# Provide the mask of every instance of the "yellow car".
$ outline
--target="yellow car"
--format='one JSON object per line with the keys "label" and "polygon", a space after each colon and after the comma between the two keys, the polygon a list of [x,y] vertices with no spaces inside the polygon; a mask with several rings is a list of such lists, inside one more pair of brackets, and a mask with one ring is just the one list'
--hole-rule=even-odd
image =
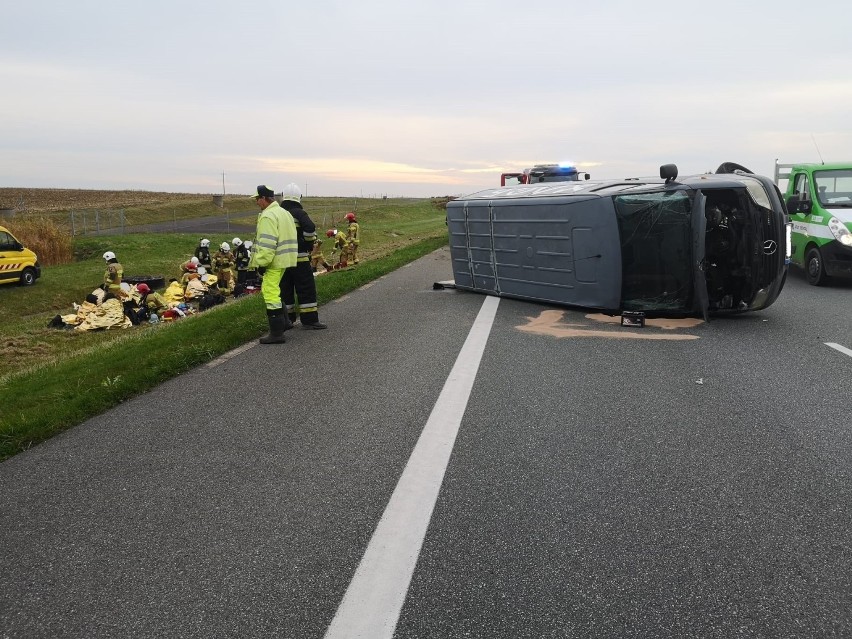
{"label": "yellow car", "polygon": [[36,253],[24,247],[10,231],[4,227],[0,226],[0,284],[17,282],[24,286],[32,285],[41,274],[41,268]]}

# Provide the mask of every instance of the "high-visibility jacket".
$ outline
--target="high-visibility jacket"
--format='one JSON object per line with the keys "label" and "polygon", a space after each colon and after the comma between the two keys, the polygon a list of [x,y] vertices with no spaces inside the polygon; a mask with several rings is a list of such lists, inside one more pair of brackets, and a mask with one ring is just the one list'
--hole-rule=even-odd
{"label": "high-visibility jacket", "polygon": [[252,253],[250,266],[256,268],[283,269],[292,267],[297,264],[298,243],[296,226],[291,214],[281,207],[277,202],[273,201],[259,214],[257,223],[256,242],[252,248]]}

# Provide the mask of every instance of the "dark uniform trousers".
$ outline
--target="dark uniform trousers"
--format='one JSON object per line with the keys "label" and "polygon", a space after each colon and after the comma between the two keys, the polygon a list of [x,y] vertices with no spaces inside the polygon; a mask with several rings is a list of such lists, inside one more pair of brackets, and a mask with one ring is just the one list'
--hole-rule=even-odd
{"label": "dark uniform trousers", "polygon": [[298,299],[298,317],[303,324],[318,323],[318,310],[315,279],[309,260],[297,262],[297,266],[285,269],[280,285],[281,291],[281,297],[291,321],[297,321],[296,299]]}

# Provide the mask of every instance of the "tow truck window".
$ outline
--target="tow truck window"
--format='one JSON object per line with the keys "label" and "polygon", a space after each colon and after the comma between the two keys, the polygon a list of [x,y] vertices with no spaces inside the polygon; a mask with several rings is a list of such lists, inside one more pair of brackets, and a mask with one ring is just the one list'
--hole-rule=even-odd
{"label": "tow truck window", "polygon": [[852,170],[831,170],[827,171],[818,171],[814,172],[814,181],[819,200],[822,205],[842,206],[847,207],[852,206]]}

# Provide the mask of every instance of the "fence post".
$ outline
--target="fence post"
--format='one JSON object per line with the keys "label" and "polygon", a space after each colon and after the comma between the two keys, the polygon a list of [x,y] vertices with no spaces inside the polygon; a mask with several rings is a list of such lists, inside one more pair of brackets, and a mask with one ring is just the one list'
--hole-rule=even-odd
{"label": "fence post", "polygon": [[76,234],[75,229],[74,212],[72,208],[69,213],[70,217],[70,223],[72,239]]}

